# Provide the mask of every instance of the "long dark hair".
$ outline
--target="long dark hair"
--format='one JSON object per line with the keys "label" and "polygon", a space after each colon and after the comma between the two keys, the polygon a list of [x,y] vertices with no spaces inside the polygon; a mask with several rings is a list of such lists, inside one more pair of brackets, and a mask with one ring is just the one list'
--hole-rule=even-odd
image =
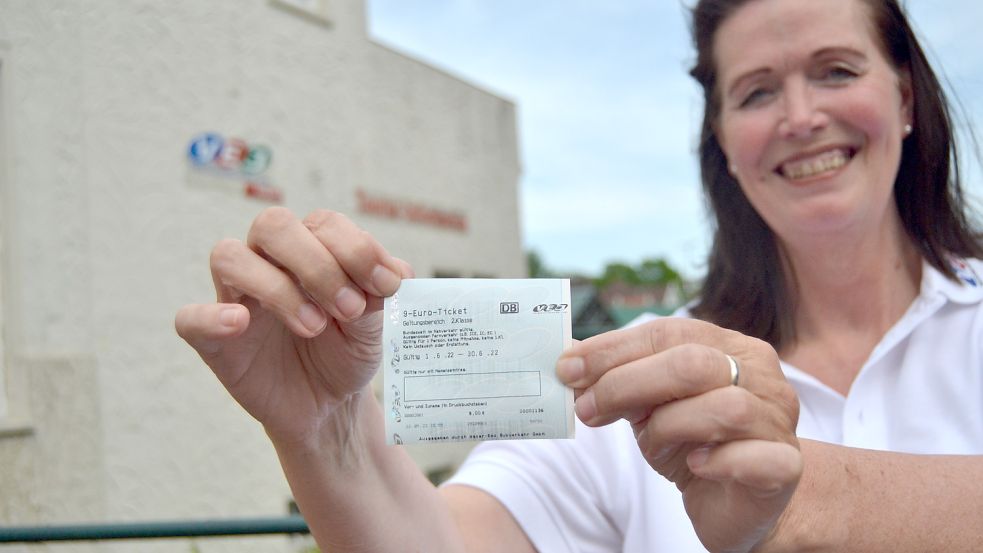
{"label": "long dark hair", "polygon": [[[713,50],[714,35],[722,23],[748,0],[700,0],[692,11],[692,34],[698,57],[690,73],[703,87],[705,106],[699,149],[702,183],[716,224],[707,272],[699,302],[691,309],[695,316],[767,341],[778,350],[796,337],[792,317],[796,293],[788,264],[773,233],[753,208],[728,170],[726,158],[713,130],[720,114],[720,100]],[[956,278],[946,256],[983,257],[983,242],[970,219],[960,183],[958,158],[948,104],[943,90],[897,0],[860,0],[867,5],[884,52],[896,67],[910,70],[914,109],[911,135],[905,139],[893,194],[905,230],[925,260],[948,277]]]}

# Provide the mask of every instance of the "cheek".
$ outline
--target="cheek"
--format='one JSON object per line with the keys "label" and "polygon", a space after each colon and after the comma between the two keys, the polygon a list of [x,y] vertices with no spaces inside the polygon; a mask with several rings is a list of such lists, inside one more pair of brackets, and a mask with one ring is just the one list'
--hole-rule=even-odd
{"label": "cheek", "polygon": [[768,145],[771,139],[773,126],[762,117],[751,117],[742,115],[728,117],[722,123],[721,128],[725,146],[724,151],[730,165],[737,167],[739,175],[744,179],[752,179],[756,180],[762,178],[772,168],[763,166]]}
{"label": "cheek", "polygon": [[901,101],[899,92],[888,84],[877,82],[865,87],[860,87],[836,104],[836,118],[847,123],[856,132],[861,133],[865,141],[877,149],[890,148],[896,137],[900,140],[900,131],[903,125]]}
{"label": "cheek", "polygon": [[880,96],[882,102],[856,102],[843,106],[841,120],[849,122],[852,131],[862,137],[863,143],[862,157],[866,162],[869,184],[883,189],[888,194],[892,188],[900,164],[901,150],[901,129],[903,125],[899,107],[883,102],[884,96]]}
{"label": "cheek", "polygon": [[859,133],[867,145],[883,144],[886,137],[890,135],[894,123],[888,118],[885,107],[859,102],[842,107],[839,119],[848,123],[852,131]]}

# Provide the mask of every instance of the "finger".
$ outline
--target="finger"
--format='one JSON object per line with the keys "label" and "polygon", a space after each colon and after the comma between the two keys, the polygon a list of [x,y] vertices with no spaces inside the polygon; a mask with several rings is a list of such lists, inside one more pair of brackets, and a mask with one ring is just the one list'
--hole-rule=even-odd
{"label": "finger", "polygon": [[393,257],[399,270],[399,273],[402,279],[410,279],[416,277],[415,271],[411,265],[406,261],[400,258]]}
{"label": "finger", "polygon": [[703,447],[693,450],[687,458],[687,463],[692,473],[700,478],[721,482],[732,481],[747,487],[758,498],[769,498],[792,492],[802,473],[803,465],[801,453],[796,445],[780,442],[761,440],[739,440],[715,446]]}
{"label": "finger", "polygon": [[656,407],[667,402],[698,395],[730,384],[730,366],[726,355],[714,348],[696,344],[683,344],[650,356],[629,362],[606,372],[580,396],[576,403],[576,412],[584,423],[593,426],[608,424],[620,418],[624,418],[636,424]]}
{"label": "finger", "polygon": [[280,207],[266,208],[255,220],[248,233],[247,244],[251,249],[272,260],[295,278],[311,298],[337,319],[347,321],[357,318],[364,312],[366,304],[365,292],[353,282],[334,256],[288,209]]}
{"label": "finger", "polygon": [[381,297],[389,297],[398,289],[404,267],[399,261],[387,252],[383,246],[369,233],[356,225],[344,214],[328,210],[317,210],[305,217],[303,224],[331,253],[354,282],[371,294]]}
{"label": "finger", "polygon": [[657,354],[680,345],[690,343],[713,347],[732,355],[740,360],[756,358],[748,348],[758,347],[757,340],[700,320],[667,317],[642,325],[601,334],[588,339],[571,348],[561,356],[561,361],[569,360],[572,371],[561,375],[567,385],[582,388],[588,388],[610,369],[642,358]]}
{"label": "finger", "polygon": [[663,477],[676,484],[682,492],[693,476],[687,465],[687,455],[701,444],[685,443],[667,445],[655,450],[644,449],[643,444],[639,442],[639,449],[647,463]]}
{"label": "finger", "polygon": [[648,419],[639,425],[638,440],[640,447],[647,451],[657,451],[669,445],[688,442],[697,443],[717,443],[754,438],[775,441],[785,441],[794,440],[794,426],[784,413],[744,389],[734,386],[726,386],[692,397],[668,403],[654,409]]}
{"label": "finger", "polygon": [[327,318],[321,308],[312,302],[305,293],[289,275],[240,242],[233,240],[223,240],[212,250],[211,263],[213,278],[219,291],[219,301],[225,303],[239,299],[244,295],[254,298],[263,308],[272,312],[293,332],[300,336],[311,337],[318,335],[327,325]]}
{"label": "finger", "polygon": [[247,308],[239,304],[193,304],[183,306],[175,316],[175,328],[179,336],[187,342],[205,358],[213,356],[220,352],[223,342],[241,334],[249,325],[249,312]]}
{"label": "finger", "polygon": [[[393,257],[399,270],[400,279],[408,279],[415,278],[415,272],[411,265],[404,260]],[[369,294],[366,298],[366,305],[365,312],[368,313],[379,311],[383,309],[384,305],[384,298]]]}

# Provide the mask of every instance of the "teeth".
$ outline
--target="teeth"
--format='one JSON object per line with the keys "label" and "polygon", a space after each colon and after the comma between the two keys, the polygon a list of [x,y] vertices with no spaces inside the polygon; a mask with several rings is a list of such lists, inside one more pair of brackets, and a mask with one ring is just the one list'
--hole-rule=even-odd
{"label": "teeth", "polygon": [[784,175],[792,180],[801,179],[837,169],[845,165],[848,160],[847,152],[841,149],[835,149],[807,159],[794,161],[783,164],[781,168]]}

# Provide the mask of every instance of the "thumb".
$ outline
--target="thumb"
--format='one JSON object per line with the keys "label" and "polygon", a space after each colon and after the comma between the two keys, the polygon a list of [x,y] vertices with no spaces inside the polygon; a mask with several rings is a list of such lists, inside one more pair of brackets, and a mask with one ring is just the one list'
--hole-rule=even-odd
{"label": "thumb", "polygon": [[212,304],[191,304],[183,306],[177,313],[175,319],[175,327],[177,334],[196,350],[207,363],[221,352],[225,342],[242,334],[249,327],[250,313],[245,306],[236,303],[230,304],[214,303]]}
{"label": "thumb", "polygon": [[787,443],[748,439],[735,441],[713,446],[705,446],[692,451],[687,458],[687,464],[693,474],[698,477],[721,482],[732,481],[747,487],[752,494],[760,498],[768,498],[792,493],[802,474],[803,464],[801,453],[797,447]]}

